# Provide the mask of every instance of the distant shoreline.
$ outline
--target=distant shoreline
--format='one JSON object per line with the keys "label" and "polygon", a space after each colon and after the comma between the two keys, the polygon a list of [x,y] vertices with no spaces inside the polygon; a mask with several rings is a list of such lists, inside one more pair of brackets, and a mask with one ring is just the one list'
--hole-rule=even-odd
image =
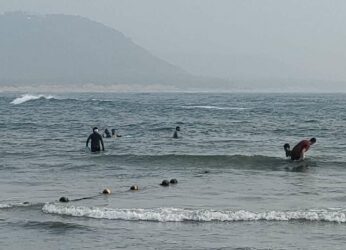
{"label": "distant shoreline", "polygon": [[169,87],[164,85],[155,84],[146,86],[138,85],[115,84],[111,85],[101,84],[102,85],[92,84],[76,84],[78,85],[52,84],[35,85],[29,84],[31,85],[16,85],[8,86],[10,85],[0,86],[0,93],[200,93],[221,94],[226,93],[233,94],[231,93],[258,94],[271,94],[269,93],[278,94],[346,94],[346,90],[342,90],[337,92],[334,90],[328,91],[324,90],[298,89],[297,88],[284,90],[277,88],[265,89],[255,88],[251,89],[247,88],[225,89],[186,89],[178,88],[173,86]]}

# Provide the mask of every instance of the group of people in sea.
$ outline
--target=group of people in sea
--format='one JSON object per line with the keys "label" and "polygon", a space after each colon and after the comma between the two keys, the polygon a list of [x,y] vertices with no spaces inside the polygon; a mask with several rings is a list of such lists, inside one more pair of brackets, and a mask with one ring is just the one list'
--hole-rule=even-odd
{"label": "group of people in sea", "polygon": [[[122,137],[121,135],[117,134],[115,129],[111,129],[111,134],[107,127],[101,136],[97,127],[94,127],[93,129],[93,133],[91,133],[87,139],[86,143],[86,147],[89,148],[89,140],[91,143],[90,151],[93,152],[98,152],[102,150],[103,152],[105,149],[103,140],[103,136],[105,138],[115,138]],[[179,131],[180,133],[180,128],[181,127],[177,126],[173,134],[173,138],[175,139],[179,138],[178,133]]]}
{"label": "group of people in sea", "polygon": [[[288,143],[284,144],[284,149],[286,156],[291,158],[291,160],[303,160],[305,157],[305,153],[309,150],[312,145],[316,143],[317,139],[313,137],[309,140],[306,139],[302,140],[291,149],[289,144]],[[103,139],[97,127],[93,127],[93,133],[89,135],[89,136],[86,142],[86,147],[88,147],[89,143],[90,140],[91,142],[90,152],[98,152],[102,150],[103,152],[105,149]],[[117,134],[115,129],[111,129],[111,134],[107,128],[106,128],[103,133],[103,137],[108,138],[115,138],[120,137],[122,136]],[[175,139],[179,138],[178,133],[179,131],[180,133],[180,128],[181,127],[177,126],[173,134],[173,138]]]}
{"label": "group of people in sea", "polygon": [[103,140],[103,136],[105,138],[115,138],[122,137],[121,135],[117,134],[115,129],[111,129],[111,132],[106,128],[101,136],[97,127],[94,127],[93,129],[93,133],[89,135],[89,136],[86,142],[86,146],[88,149],[89,141],[91,142],[90,152],[98,152],[102,150],[103,152],[105,149]]}
{"label": "group of people in sea", "polygon": [[[108,138],[113,138],[122,137],[121,135],[117,134],[115,129],[111,129],[111,133],[108,129],[107,127],[104,131],[104,133],[102,135],[103,137]],[[97,129],[96,127],[93,129]]]}

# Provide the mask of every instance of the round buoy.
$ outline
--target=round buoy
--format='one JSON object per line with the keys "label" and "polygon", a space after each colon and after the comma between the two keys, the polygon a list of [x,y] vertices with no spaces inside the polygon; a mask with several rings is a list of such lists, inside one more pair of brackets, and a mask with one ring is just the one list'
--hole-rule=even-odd
{"label": "round buoy", "polygon": [[163,180],[161,184],[159,185],[165,186],[169,186],[169,181],[167,180]]}
{"label": "round buoy", "polygon": [[171,179],[170,182],[172,184],[177,184],[178,183],[177,179],[173,178],[175,179]]}
{"label": "round buoy", "polygon": [[64,203],[69,202],[69,199],[66,197],[61,197],[59,200],[59,202],[66,202]]}
{"label": "round buoy", "polygon": [[103,190],[102,193],[103,194],[111,194],[111,190],[108,188],[107,188]]}
{"label": "round buoy", "polygon": [[138,191],[139,189],[140,188],[136,185],[134,185],[130,187],[130,190],[134,191]]}

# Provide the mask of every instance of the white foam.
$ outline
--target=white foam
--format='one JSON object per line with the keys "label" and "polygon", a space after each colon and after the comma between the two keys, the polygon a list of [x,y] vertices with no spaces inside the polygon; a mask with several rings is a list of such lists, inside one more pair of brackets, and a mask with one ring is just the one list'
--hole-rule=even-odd
{"label": "white foam", "polygon": [[202,222],[209,222],[214,221],[221,222],[244,221],[257,221],[261,220],[270,221],[290,221],[294,220],[317,221],[345,223],[346,221],[346,214],[344,211],[326,210],[287,211],[277,211],[253,212],[242,210],[234,211],[228,210],[220,211],[201,209],[162,208],[146,209],[123,209],[97,208],[67,205],[68,206],[51,203],[46,203],[42,209],[46,213],[83,217],[102,219],[118,220],[139,221],[177,222],[189,221]]}
{"label": "white foam", "polygon": [[5,208],[9,208],[13,206],[14,205],[8,204],[0,204],[0,209]]}
{"label": "white foam", "polygon": [[235,107],[227,107],[211,106],[183,106],[183,108],[190,109],[208,109],[225,110],[245,110],[249,108]]}
{"label": "white foam", "polygon": [[46,99],[50,99],[54,98],[53,96],[49,95],[48,96],[42,95],[37,95],[26,94],[22,95],[22,96],[15,99],[11,102],[11,104],[15,104],[15,105],[24,103],[28,101],[35,100],[42,98]]}
{"label": "white foam", "polygon": [[15,207],[21,207],[28,206],[31,204],[29,203],[0,203],[0,209],[10,208]]}

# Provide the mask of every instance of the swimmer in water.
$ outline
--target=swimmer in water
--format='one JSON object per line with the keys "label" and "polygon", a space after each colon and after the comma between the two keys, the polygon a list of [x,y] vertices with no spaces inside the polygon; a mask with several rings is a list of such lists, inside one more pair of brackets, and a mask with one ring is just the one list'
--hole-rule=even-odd
{"label": "swimmer in water", "polygon": [[111,131],[112,133],[111,137],[113,138],[122,137],[122,136],[116,133],[116,129],[112,129]]}
{"label": "swimmer in water", "polygon": [[290,146],[287,142],[284,146],[284,148],[286,155],[286,157],[290,157],[292,161],[293,160],[303,160],[305,157],[305,153],[309,150],[310,146],[316,143],[316,138],[312,138],[309,140],[303,140],[298,143],[292,150],[290,150]]}
{"label": "swimmer in water", "polygon": [[91,141],[91,152],[99,152],[101,149],[100,143],[102,146],[102,151],[104,151],[104,145],[102,137],[98,132],[98,128],[96,127],[93,128],[93,133],[89,135],[89,136],[86,142],[86,147],[88,147],[89,141],[90,139]]}
{"label": "swimmer in water", "polygon": [[106,138],[111,138],[112,137],[110,132],[107,128],[104,130],[103,137]]}
{"label": "swimmer in water", "polygon": [[178,137],[178,132],[180,131],[180,127],[178,126],[177,126],[174,132],[173,137],[175,139],[179,138]]}

